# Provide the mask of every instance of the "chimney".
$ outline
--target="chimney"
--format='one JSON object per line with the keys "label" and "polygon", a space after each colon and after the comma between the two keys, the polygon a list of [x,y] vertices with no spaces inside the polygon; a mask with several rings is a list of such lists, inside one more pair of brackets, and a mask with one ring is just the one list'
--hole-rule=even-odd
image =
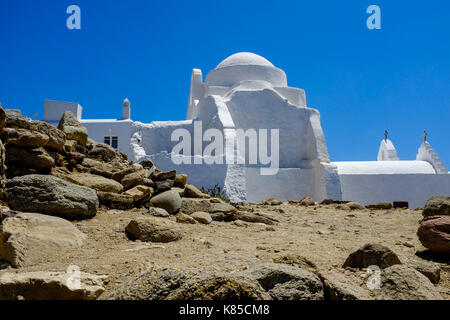
{"label": "chimney", "polygon": [[130,100],[129,102],[128,98],[124,98],[126,99],[123,101],[122,120],[125,120],[130,119],[130,112],[131,114],[130,105]]}

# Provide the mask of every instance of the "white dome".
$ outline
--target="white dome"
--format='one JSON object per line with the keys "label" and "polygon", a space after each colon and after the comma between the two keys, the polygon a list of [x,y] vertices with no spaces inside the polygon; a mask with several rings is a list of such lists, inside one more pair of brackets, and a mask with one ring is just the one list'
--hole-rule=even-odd
{"label": "white dome", "polygon": [[215,69],[218,69],[231,66],[242,65],[260,66],[275,67],[272,63],[263,57],[253,53],[245,52],[241,52],[232,55],[227,58],[220,63]]}

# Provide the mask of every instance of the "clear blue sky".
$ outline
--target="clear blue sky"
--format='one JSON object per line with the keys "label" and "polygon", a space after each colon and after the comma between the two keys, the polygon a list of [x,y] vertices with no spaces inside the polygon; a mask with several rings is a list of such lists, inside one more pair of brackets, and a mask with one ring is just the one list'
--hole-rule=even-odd
{"label": "clear blue sky", "polygon": [[[429,134],[429,140],[446,165],[450,166],[450,1],[421,1],[380,0],[336,1],[282,1],[209,0],[201,1],[147,1],[49,0],[43,1],[1,0],[0,8],[0,100],[5,108],[21,108],[24,114],[41,119],[44,98],[78,102],[84,107],[83,118],[120,118],[122,99],[128,97],[132,104],[132,119],[146,122],[161,120],[184,120],[186,115],[191,68],[202,68],[204,75],[227,56],[240,51],[249,51],[262,55],[287,73],[289,85],[306,89],[308,105],[320,111],[330,155],[333,161],[358,160],[375,160],[383,131],[387,128],[402,160],[414,159],[425,128]],[[382,15],[382,30],[366,29],[366,8],[372,4],[380,5]],[[66,28],[66,9],[71,3],[81,7],[81,30],[71,31]]]}

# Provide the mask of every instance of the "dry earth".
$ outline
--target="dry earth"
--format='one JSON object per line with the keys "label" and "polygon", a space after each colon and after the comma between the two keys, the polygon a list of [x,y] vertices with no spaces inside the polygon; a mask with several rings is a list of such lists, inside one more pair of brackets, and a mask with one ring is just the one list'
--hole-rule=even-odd
{"label": "dry earth", "polygon": [[[135,277],[141,272],[153,268],[172,267],[181,269],[191,267],[207,270],[218,270],[232,273],[243,270],[261,262],[271,262],[275,259],[289,254],[300,255],[315,263],[318,268],[340,267],[350,253],[367,243],[378,243],[389,247],[401,258],[418,258],[415,253],[426,250],[417,239],[416,232],[423,213],[419,210],[398,209],[382,210],[343,210],[335,205],[319,205],[307,207],[286,203],[276,206],[251,204],[245,205],[245,209],[266,214],[280,221],[272,226],[257,223],[235,222],[213,222],[209,225],[195,224],[178,224],[185,236],[179,241],[168,243],[150,243],[130,241],[126,236],[124,230],[130,220],[141,215],[148,214],[146,209],[135,209],[126,211],[101,209],[93,219],[75,222],[76,226],[89,237],[81,249],[53,256],[48,256],[36,265],[22,269],[21,271],[65,271],[69,265],[78,265],[83,272],[107,275],[106,288],[100,299],[122,283]],[[441,268],[441,281],[436,287],[445,299],[450,299],[450,266],[448,262],[439,264]],[[176,220],[173,216],[169,218],[160,218]]]}

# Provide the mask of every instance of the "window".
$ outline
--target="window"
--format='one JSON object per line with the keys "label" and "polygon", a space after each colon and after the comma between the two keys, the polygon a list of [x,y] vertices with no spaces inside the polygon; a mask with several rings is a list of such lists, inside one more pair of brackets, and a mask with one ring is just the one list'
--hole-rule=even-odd
{"label": "window", "polygon": [[118,150],[118,136],[105,136],[104,139],[104,143],[109,145],[116,150]]}

